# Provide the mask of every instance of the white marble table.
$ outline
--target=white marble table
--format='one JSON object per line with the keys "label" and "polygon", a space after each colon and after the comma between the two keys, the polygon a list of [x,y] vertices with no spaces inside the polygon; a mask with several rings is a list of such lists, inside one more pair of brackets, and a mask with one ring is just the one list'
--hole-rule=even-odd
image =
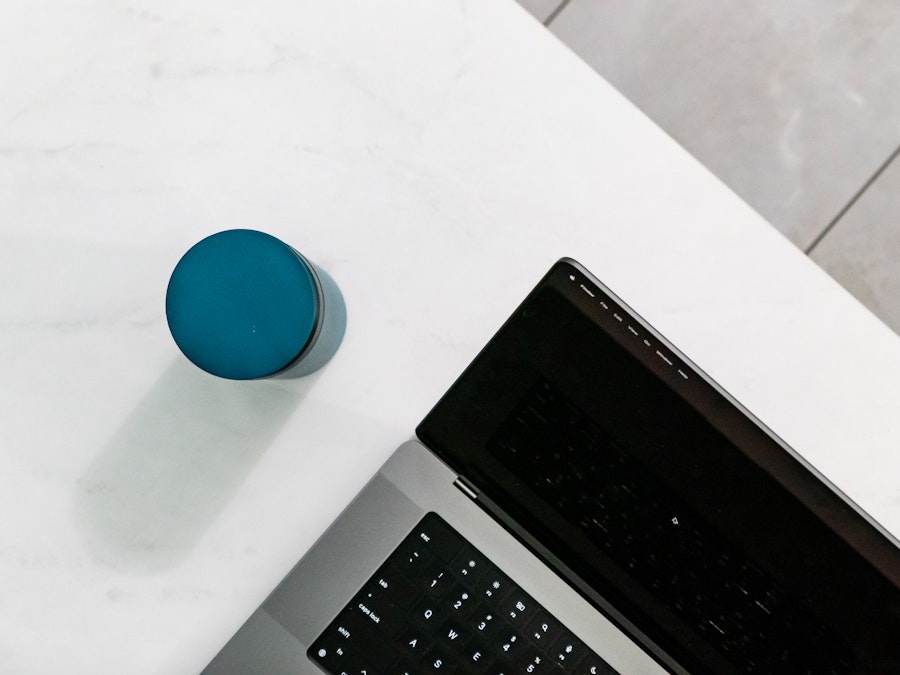
{"label": "white marble table", "polygon": [[[246,0],[41,2],[10,0],[0,23],[0,631],[0,672],[11,675],[57,673],[198,673],[429,408],[551,263],[563,254],[578,258],[894,534],[900,533],[900,341],[510,0],[467,2]],[[258,228],[285,239],[331,272],[343,288],[350,313],[347,337],[336,358],[316,376],[296,381],[238,383],[215,380],[185,363],[168,335],[163,306],[167,278],[183,251],[206,234],[235,227]]]}

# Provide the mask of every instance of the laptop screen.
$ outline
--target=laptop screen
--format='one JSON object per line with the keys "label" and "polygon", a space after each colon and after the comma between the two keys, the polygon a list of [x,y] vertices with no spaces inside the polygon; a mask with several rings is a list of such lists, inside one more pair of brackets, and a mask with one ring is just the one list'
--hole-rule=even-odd
{"label": "laptop screen", "polygon": [[900,673],[900,548],[807,469],[790,451],[573,260],[557,263],[419,426],[417,435],[503,514],[500,521],[554,565],[598,608],[638,637],[665,665],[675,663],[691,672],[828,673]]}

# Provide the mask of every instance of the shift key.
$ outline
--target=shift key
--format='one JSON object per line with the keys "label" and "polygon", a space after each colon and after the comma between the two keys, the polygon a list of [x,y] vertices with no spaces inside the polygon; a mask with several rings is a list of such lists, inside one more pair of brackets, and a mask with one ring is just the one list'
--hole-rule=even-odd
{"label": "shift key", "polygon": [[[328,631],[318,642],[325,643],[327,635],[338,635],[344,638],[342,646],[343,658],[359,660],[371,667],[375,672],[384,672],[397,662],[400,655],[396,648],[388,642],[384,638],[360,612],[348,608],[337,618]],[[320,653],[318,644],[314,644],[310,652],[317,655]]]}

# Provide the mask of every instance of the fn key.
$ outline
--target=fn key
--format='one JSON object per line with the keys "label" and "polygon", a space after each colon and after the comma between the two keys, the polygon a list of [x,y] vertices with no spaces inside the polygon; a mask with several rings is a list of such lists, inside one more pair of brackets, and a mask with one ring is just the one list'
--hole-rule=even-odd
{"label": "fn key", "polygon": [[354,673],[371,672],[371,667],[352,650],[349,646],[345,644],[343,638],[329,632],[321,637],[308,652],[308,657],[317,663],[329,673]]}

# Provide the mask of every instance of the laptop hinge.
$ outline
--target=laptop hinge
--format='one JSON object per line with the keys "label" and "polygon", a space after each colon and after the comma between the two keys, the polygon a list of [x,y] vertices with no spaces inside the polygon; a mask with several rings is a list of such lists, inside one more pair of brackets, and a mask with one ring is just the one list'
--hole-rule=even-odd
{"label": "laptop hinge", "polygon": [[477,501],[478,494],[474,487],[473,487],[461,477],[458,477],[454,482],[454,486],[458,488],[462,492],[473,501]]}

